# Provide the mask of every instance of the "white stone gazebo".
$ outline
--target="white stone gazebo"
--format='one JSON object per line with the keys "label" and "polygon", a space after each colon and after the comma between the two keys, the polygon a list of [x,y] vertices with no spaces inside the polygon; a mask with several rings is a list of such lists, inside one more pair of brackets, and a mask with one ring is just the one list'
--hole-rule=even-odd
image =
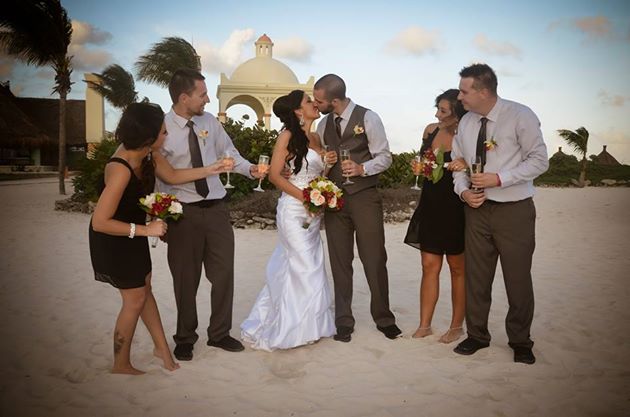
{"label": "white stone gazebo", "polygon": [[270,129],[270,120],[272,112],[272,106],[277,98],[288,93],[293,90],[300,89],[312,95],[314,82],[314,78],[312,75],[305,84],[300,84],[296,76],[288,66],[272,57],[273,41],[264,33],[255,43],[256,56],[239,65],[229,78],[222,72],[220,76],[220,82],[217,88],[217,95],[219,106],[218,118],[223,124],[226,120],[226,111],[233,105],[242,104],[250,107],[256,114],[258,122],[263,121],[266,129]]}

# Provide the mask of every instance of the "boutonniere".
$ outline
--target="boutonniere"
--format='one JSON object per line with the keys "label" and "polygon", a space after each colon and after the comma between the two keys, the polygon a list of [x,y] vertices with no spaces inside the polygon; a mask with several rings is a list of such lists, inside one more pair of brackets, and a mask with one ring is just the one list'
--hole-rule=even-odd
{"label": "boutonniere", "polygon": [[488,141],[487,139],[484,143],[486,151],[491,151],[495,149],[495,148],[499,146],[492,136]]}
{"label": "boutonniere", "polygon": [[365,130],[364,129],[363,127],[358,124],[354,126],[353,131],[355,136],[358,135],[363,134]]}
{"label": "boutonniere", "polygon": [[198,137],[202,140],[204,147],[206,143],[206,138],[207,138],[209,133],[208,130],[200,130],[198,134]]}

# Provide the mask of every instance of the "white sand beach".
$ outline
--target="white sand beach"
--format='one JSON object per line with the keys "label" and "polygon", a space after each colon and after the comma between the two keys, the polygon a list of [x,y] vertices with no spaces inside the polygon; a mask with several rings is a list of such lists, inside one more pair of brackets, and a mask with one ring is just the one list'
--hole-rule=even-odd
{"label": "white sand beach", "polygon": [[[181,370],[165,372],[152,354],[152,341],[140,323],[132,349],[133,364],[148,373],[139,377],[111,375],[113,326],[121,301],[116,289],[93,279],[87,237],[89,215],[53,211],[54,201],[60,198],[54,179],[0,183],[1,218],[0,309],[0,413],[1,417],[36,416],[305,416],[313,417],[480,416],[630,416],[630,228],[630,188],[538,189],[535,199],[538,213],[537,244],[533,268],[536,308],[532,332],[537,363],[531,366],[513,363],[504,327],[507,305],[500,267],[497,272],[490,318],[491,346],[468,358],[451,352],[455,344],[443,345],[436,341],[450,320],[450,279],[446,265],[441,273],[442,290],[434,321],[435,335],[421,340],[409,338],[418,325],[419,252],[401,243],[408,224],[386,225],[391,306],[406,337],[391,341],[378,332],[369,314],[367,285],[357,258],[355,265],[354,311],[357,323],[351,344],[329,340],[287,351],[230,353],[206,346],[205,329],[209,312],[209,284],[203,279],[198,296],[200,335],[192,362],[181,362]],[[232,336],[239,336],[239,328],[263,283],[265,264],[275,244],[276,231],[236,230],[236,277]],[[176,313],[164,243],[152,250],[154,289],[171,349]]]}

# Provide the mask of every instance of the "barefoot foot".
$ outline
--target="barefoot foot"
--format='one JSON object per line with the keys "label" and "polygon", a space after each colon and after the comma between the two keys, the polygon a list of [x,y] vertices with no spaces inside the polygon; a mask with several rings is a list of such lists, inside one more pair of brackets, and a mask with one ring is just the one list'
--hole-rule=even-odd
{"label": "barefoot foot", "polygon": [[174,361],[169,350],[165,352],[159,351],[158,349],[154,349],[153,352],[154,356],[160,359],[162,359],[164,368],[170,371],[174,371],[180,368],[180,364]]}
{"label": "barefoot foot", "polygon": [[137,369],[130,365],[126,366],[114,366],[111,371],[112,374],[122,374],[137,375],[141,375],[145,374],[145,372]]}
{"label": "barefoot foot", "polygon": [[457,340],[464,334],[463,329],[462,327],[458,327],[456,328],[451,328],[439,338],[439,342],[444,343],[446,344],[451,343]]}
{"label": "barefoot foot", "polygon": [[427,327],[419,327],[416,331],[412,336],[414,338],[422,338],[433,334],[431,327]]}

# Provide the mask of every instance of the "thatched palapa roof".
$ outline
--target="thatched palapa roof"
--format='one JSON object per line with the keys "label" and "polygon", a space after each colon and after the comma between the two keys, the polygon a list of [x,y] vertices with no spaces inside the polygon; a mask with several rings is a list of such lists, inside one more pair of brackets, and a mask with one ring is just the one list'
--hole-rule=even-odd
{"label": "thatched palapa roof", "polygon": [[9,90],[8,86],[0,85],[0,147],[5,148],[28,148],[32,149],[41,147],[52,142],[49,136],[34,124],[31,120],[15,103],[15,97]]}

